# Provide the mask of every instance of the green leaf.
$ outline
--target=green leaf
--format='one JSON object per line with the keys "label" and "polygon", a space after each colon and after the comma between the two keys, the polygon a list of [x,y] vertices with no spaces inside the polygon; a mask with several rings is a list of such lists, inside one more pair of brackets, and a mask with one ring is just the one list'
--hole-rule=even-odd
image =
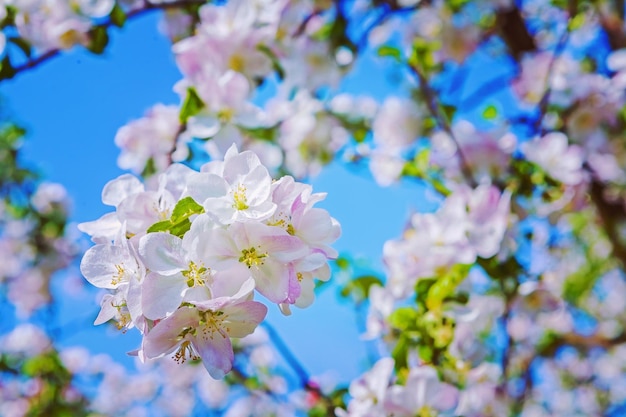
{"label": "green leaf", "polygon": [[156,165],[154,160],[151,156],[147,161],[145,166],[141,174],[142,177],[147,178],[153,175],[157,172]]}
{"label": "green leaf", "polygon": [[182,221],[173,225],[170,229],[171,234],[182,238],[186,232],[190,230],[191,224],[190,220],[187,218]]}
{"label": "green leaf", "polygon": [[169,220],[166,220],[155,223],[147,229],[147,233],[160,232],[165,232],[169,230],[173,225],[171,221]]}
{"label": "green leaf", "polygon": [[102,26],[96,26],[89,31],[90,38],[90,42],[87,49],[96,54],[102,54],[108,44],[109,40],[108,32],[106,28]]}
{"label": "green leaf", "polygon": [[399,371],[408,367],[408,363],[407,359],[408,355],[409,347],[408,341],[403,337],[400,337],[397,343],[391,353],[391,355],[395,362],[395,369]]}
{"label": "green leaf", "polygon": [[276,136],[277,131],[276,131],[275,127],[265,127],[251,128],[239,127],[239,129],[249,135],[255,139],[261,140],[269,142],[275,142]]}
{"label": "green leaf", "polygon": [[16,73],[10,61],[9,55],[5,55],[5,56],[0,63],[0,80],[10,79],[14,77]]}
{"label": "green leaf", "polygon": [[445,115],[446,119],[449,123],[453,120],[454,116],[456,113],[457,109],[454,105],[443,104],[440,106],[443,113]]}
{"label": "green leaf", "polygon": [[335,263],[340,269],[345,270],[349,268],[350,264],[350,263],[349,259],[346,258],[342,256],[342,257],[337,258],[335,261]]}
{"label": "green leaf", "polygon": [[493,105],[488,105],[482,113],[482,116],[487,120],[491,120],[495,119],[498,115],[498,109]]}
{"label": "green leaf", "polygon": [[455,289],[466,277],[471,267],[470,265],[459,264],[454,266],[442,277],[437,279],[437,280],[429,289],[426,300],[426,306],[431,310],[439,310],[446,299],[454,294]]}
{"label": "green leaf", "polygon": [[119,27],[123,27],[125,23],[127,18],[126,14],[122,8],[117,4],[115,4],[115,5],[111,11],[110,16],[110,20],[115,26]]}
{"label": "green leaf", "polygon": [[204,212],[204,209],[201,205],[194,201],[192,197],[185,197],[178,202],[174,208],[172,212],[171,219],[171,224],[176,224],[188,219],[191,215],[196,214],[200,214]]}
{"label": "green leaf", "polygon": [[416,329],[417,325],[418,314],[414,308],[410,307],[401,307],[392,312],[392,313],[389,317],[389,322],[391,326],[401,331],[411,330]]}
{"label": "green leaf", "polygon": [[399,48],[387,45],[382,45],[384,46],[379,47],[377,51],[377,55],[383,57],[390,57],[394,59],[398,62],[402,62],[403,61],[403,57],[402,53]]}
{"label": "green leaf", "polygon": [[585,25],[586,18],[586,14],[584,13],[580,13],[576,15],[576,16],[569,20],[569,22],[568,26],[570,31],[573,31],[578,29]]}
{"label": "green leaf", "polygon": [[204,102],[202,100],[198,95],[196,91],[192,86],[187,89],[187,94],[181,108],[179,116],[181,123],[186,123],[189,117],[193,116],[199,113],[205,106]]}
{"label": "green leaf", "polygon": [[364,275],[353,279],[346,284],[341,290],[341,294],[343,297],[347,297],[350,295],[354,296],[358,300],[363,300],[369,298],[369,291],[372,285],[383,285],[382,281],[377,277],[373,275]]}

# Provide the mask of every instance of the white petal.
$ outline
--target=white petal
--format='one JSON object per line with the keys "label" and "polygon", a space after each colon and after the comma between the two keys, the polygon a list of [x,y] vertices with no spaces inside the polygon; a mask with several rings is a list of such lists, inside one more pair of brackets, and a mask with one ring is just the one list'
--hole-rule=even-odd
{"label": "white petal", "polygon": [[184,269],[189,265],[186,259],[185,252],[182,247],[182,240],[176,236],[161,231],[156,233],[149,233],[141,238],[139,244],[139,253],[146,267],[152,271],[165,275],[172,275]]}
{"label": "white petal", "polygon": [[116,206],[122,201],[130,195],[144,191],[144,187],[140,180],[131,174],[123,174],[117,178],[108,182],[104,187],[102,193],[102,202],[107,205]]}

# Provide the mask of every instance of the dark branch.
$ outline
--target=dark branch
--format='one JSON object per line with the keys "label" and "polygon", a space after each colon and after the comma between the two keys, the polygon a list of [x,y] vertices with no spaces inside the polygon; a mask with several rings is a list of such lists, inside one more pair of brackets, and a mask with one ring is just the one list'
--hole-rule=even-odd
{"label": "dark branch", "polygon": [[[179,0],[166,3],[155,4],[148,1],[145,1],[142,7],[128,11],[125,17],[129,20],[133,19],[152,11],[163,10],[168,10],[182,8],[189,6],[205,4],[207,0]],[[51,49],[34,58],[30,59],[25,63],[13,68],[13,73],[14,75],[36,67],[41,64],[55,57],[60,55],[61,49]],[[94,28],[103,28],[107,29],[114,25],[113,21],[109,19],[103,23],[94,26]]]}
{"label": "dark branch", "polygon": [[411,64],[410,68],[417,77],[419,81],[421,91],[425,99],[426,104],[431,114],[435,119],[440,128],[446,132],[455,143],[461,171],[463,176],[469,185],[474,188],[477,184],[473,176],[472,172],[463,152],[459,142],[455,136],[445,116],[441,112],[437,101],[435,92],[430,86],[424,74],[415,66]]}

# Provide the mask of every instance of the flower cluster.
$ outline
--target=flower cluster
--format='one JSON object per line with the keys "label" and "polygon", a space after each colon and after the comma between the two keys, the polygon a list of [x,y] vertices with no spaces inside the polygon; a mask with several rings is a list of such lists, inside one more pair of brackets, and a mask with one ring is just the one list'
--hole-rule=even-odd
{"label": "flower cluster", "polygon": [[144,336],[139,355],[143,358],[156,358],[173,352],[178,361],[200,358],[211,375],[219,379],[232,369],[233,361],[231,337],[238,338],[249,335],[265,317],[268,308],[252,299],[254,288],[272,303],[277,303],[284,314],[290,314],[290,306],[307,307],[314,299],[315,279],[327,280],[331,276],[327,261],[338,255],[330,245],[340,236],[340,225],[324,210],[313,206],[326,195],[312,192],[311,187],[286,176],[274,182],[257,156],[250,151],[239,152],[233,145],[227,152],[223,161],[212,161],[203,165],[199,172],[179,164],[172,165],[160,176],[156,189],[148,188],[132,175],[126,174],[108,183],[102,192],[103,202],[116,208],[115,212],[107,214],[95,221],[81,224],[78,228],[91,235],[96,245],[85,253],[80,268],[87,280],[97,287],[112,290],[102,300],[102,309],[95,323],[115,319],[121,328],[137,327]]}

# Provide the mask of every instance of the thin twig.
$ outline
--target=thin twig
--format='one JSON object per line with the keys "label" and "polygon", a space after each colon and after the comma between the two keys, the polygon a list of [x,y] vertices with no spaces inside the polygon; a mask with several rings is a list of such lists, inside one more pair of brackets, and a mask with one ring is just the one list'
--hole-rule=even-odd
{"label": "thin twig", "polygon": [[430,86],[424,74],[415,65],[410,65],[410,68],[417,77],[419,81],[421,91],[424,96],[426,104],[431,114],[435,119],[440,128],[446,132],[455,144],[457,149],[457,153],[459,160],[460,168],[463,176],[469,185],[474,189],[477,185],[470,167],[465,157],[461,147],[446,118],[441,112],[437,100],[436,102],[435,92]]}
{"label": "thin twig", "polygon": [[549,63],[545,81],[545,91],[538,105],[539,113],[535,126],[535,130],[539,128],[545,114],[546,114],[552,89],[551,88],[550,81],[556,60],[558,59],[564,50],[570,33],[569,25],[568,25],[555,48],[553,55]]}
{"label": "thin twig", "polygon": [[262,324],[268,332],[268,334],[273,343],[276,348],[296,374],[302,387],[308,391],[314,393],[322,399],[328,404],[332,404],[332,400],[323,393],[318,385],[312,382],[308,373],[277,332],[266,320]]}

